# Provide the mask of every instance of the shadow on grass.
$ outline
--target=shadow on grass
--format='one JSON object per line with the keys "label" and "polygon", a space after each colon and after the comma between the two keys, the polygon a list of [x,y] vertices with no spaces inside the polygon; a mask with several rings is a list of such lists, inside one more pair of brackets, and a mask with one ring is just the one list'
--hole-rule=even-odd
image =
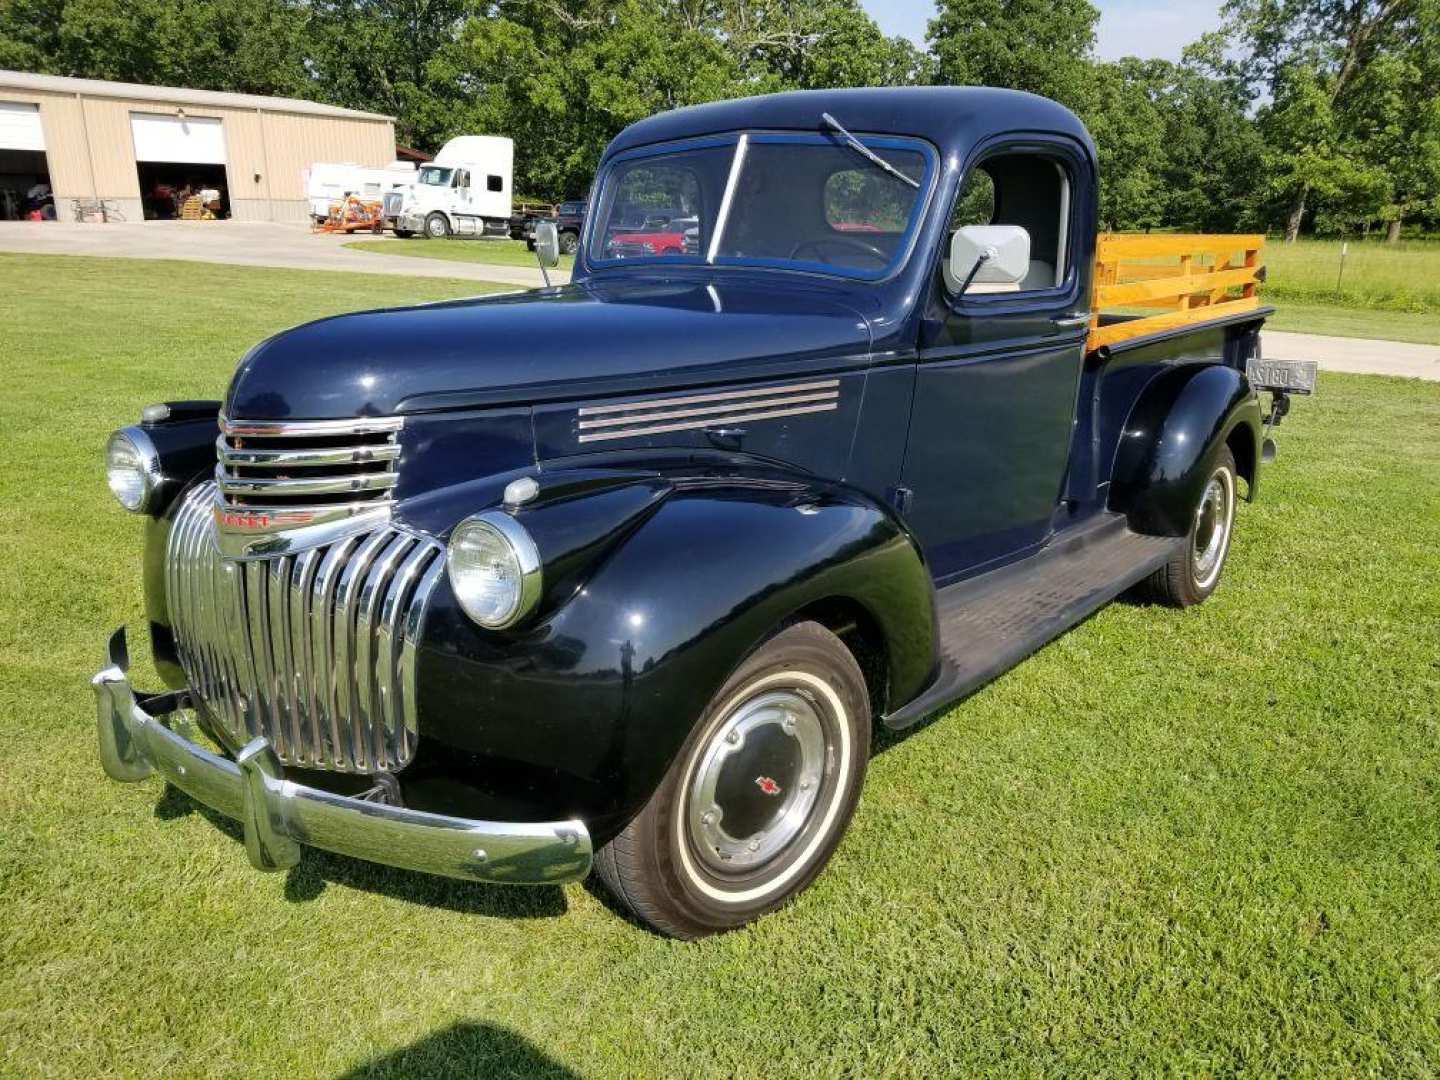
{"label": "shadow on grass", "polygon": [[[554,918],[565,914],[568,909],[563,890],[558,886],[512,887],[469,882],[380,865],[303,846],[300,863],[286,873],[284,889],[285,899],[298,903],[316,900],[328,885],[338,885],[417,904],[462,913],[504,918]],[[244,859],[243,834],[239,823],[202,804],[168,783],[154,810],[155,818],[170,821],[196,813],[240,845],[237,857]]]}
{"label": "shadow on grass", "polygon": [[343,1074],[338,1080],[383,1080],[387,1078],[434,1078],[447,1077],[526,1078],[541,1080],[578,1080],[579,1074],[548,1057],[521,1035],[501,1026],[469,1022],[461,1022],[436,1032],[410,1045],[371,1060]]}

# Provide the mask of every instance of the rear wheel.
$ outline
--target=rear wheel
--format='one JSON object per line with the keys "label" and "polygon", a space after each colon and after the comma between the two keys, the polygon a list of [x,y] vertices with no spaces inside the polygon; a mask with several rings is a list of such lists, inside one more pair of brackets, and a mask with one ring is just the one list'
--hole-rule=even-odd
{"label": "rear wheel", "polygon": [[1160,570],[1156,571],[1144,584],[1144,591],[1152,601],[1176,607],[1187,607],[1201,602],[1210,596],[1218,585],[1230,547],[1236,510],[1236,467],[1233,455],[1228,448],[1222,447],[1203,488],[1185,543]]}
{"label": "rear wheel", "polygon": [[560,234],[558,241],[559,250],[563,254],[572,255],[578,250],[579,242],[577,233],[567,231]]}
{"label": "rear wheel", "polygon": [[635,820],[596,855],[596,873],[632,915],[671,937],[694,938],[744,925],[797,895],[817,876],[840,841],[858,800],[868,756],[871,722],[867,689],[856,660],[836,636],[816,623],[801,623],[782,631],[751,655],[718,692],[654,795]]}
{"label": "rear wheel", "polygon": [[449,238],[451,231],[448,219],[443,213],[433,212],[426,218],[424,227],[427,237],[437,239]]}

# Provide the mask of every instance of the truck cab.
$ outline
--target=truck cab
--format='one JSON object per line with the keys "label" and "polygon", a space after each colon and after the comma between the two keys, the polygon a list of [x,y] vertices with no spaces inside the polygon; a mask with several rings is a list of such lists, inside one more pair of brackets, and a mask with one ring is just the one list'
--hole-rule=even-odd
{"label": "truck cab", "polygon": [[451,236],[509,236],[512,210],[514,145],[511,139],[498,136],[461,136],[448,140],[432,162],[418,167],[413,183],[387,196],[384,211],[388,226],[402,239],[417,235],[440,240]]}
{"label": "truck cab", "polygon": [[[102,763],[117,780],[154,772],[243,823],[250,860],[264,870],[293,865],[304,844],[455,877],[522,885],[597,876],[627,910],[659,931],[685,939],[736,927],[781,905],[821,872],[855,811],[875,728],[901,729],[961,699],[1109,601],[1136,590],[1173,607],[1202,602],[1220,585],[1241,496],[1254,498],[1269,439],[1252,368],[1259,359],[1258,238],[1165,237],[1152,260],[1125,238],[1096,237],[1096,149],[1080,121],[1059,104],[1021,93],[971,87],[798,92],[683,109],[636,123],[612,141],[598,169],[569,285],[523,293],[339,316],[281,332],[242,357],[223,401],[162,403],[111,439],[110,483],[121,503],[144,517],[148,629],[167,691],[144,695],[129,685],[123,628],[95,679]],[[540,256],[553,263],[559,237],[542,225]]]}

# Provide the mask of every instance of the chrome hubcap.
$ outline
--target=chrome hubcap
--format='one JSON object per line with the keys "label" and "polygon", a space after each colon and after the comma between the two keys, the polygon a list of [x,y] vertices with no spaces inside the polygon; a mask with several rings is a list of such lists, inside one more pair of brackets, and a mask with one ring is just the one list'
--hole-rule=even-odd
{"label": "chrome hubcap", "polygon": [[690,782],[686,806],[690,842],[701,861],[712,870],[728,874],[752,870],[777,856],[803,831],[814,810],[826,771],[827,751],[824,727],[814,701],[801,691],[786,689],[763,693],[742,703],[724,719],[703,751]]}
{"label": "chrome hubcap", "polygon": [[1203,588],[1208,587],[1218,575],[1227,545],[1233,511],[1233,492],[1228,472],[1220,471],[1212,477],[1203,494],[1197,512],[1192,549],[1192,564],[1197,585]]}

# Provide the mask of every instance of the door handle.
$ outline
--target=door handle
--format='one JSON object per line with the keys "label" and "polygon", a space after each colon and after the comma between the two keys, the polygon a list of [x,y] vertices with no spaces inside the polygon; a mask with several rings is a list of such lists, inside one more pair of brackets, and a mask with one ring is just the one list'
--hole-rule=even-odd
{"label": "door handle", "polygon": [[1071,316],[1059,317],[1052,319],[1052,325],[1058,330],[1068,330],[1077,328],[1090,322],[1091,316],[1089,311]]}

